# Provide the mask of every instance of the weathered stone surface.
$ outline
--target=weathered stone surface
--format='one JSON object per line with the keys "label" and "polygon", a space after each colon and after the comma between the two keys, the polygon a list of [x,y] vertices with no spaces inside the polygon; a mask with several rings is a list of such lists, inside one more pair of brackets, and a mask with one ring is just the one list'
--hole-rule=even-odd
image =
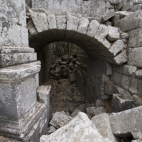
{"label": "weathered stone surface", "polygon": [[138,28],[138,29],[133,30],[129,32],[129,38],[128,47],[131,48],[142,47],[142,40],[141,42],[142,34],[142,28]]}
{"label": "weathered stone surface", "polygon": [[133,13],[128,16],[127,16],[124,18],[120,20],[120,29],[125,32],[133,30],[137,28],[138,28],[142,27],[142,11],[140,10],[138,11],[137,11]]}
{"label": "weathered stone surface", "polygon": [[57,28],[62,30],[63,28],[65,31],[67,24],[66,26],[67,20],[66,16],[56,16]]}
{"label": "weathered stone surface", "polygon": [[142,140],[133,140],[130,142],[142,142]]}
{"label": "weathered stone surface", "polygon": [[98,131],[103,137],[107,138],[111,141],[116,142],[117,141],[114,136],[111,129],[109,118],[108,114],[104,113],[103,113],[101,114],[100,114],[96,116],[94,116],[91,120],[95,125]]}
{"label": "weathered stone surface", "polygon": [[124,50],[124,51],[117,55],[114,59],[114,63],[117,64],[122,64],[127,62],[128,58],[126,52],[126,50]]}
{"label": "weathered stone surface", "polygon": [[142,69],[138,69],[135,73],[136,77],[138,78],[142,78]]}
{"label": "weathered stone surface", "polygon": [[56,131],[56,128],[52,126],[50,126],[47,130],[47,135],[48,135]]}
{"label": "weathered stone surface", "polygon": [[78,114],[79,111],[80,113],[80,110],[78,109],[76,109],[72,112],[71,116],[74,117]]}
{"label": "weathered stone surface", "polygon": [[97,115],[102,114],[100,113],[105,113],[106,111],[105,107],[99,106],[101,107],[96,107],[95,111],[94,109],[94,114]]}
{"label": "weathered stone surface", "polygon": [[56,19],[55,15],[48,15],[47,20],[48,18],[48,25],[49,23],[48,28],[51,29],[57,29]]}
{"label": "weathered stone surface", "polygon": [[124,11],[118,11],[116,12],[115,13],[115,14],[120,16],[120,20],[121,19],[133,13],[134,12]]}
{"label": "weathered stone surface", "polygon": [[140,131],[135,131],[131,132],[131,133],[134,139],[140,139],[142,142],[142,132]]}
{"label": "weathered stone surface", "polygon": [[128,64],[134,66],[138,67],[142,67],[142,57],[141,59],[142,51],[142,47],[138,47],[140,48],[129,49],[129,54],[128,58],[129,56]]}
{"label": "weathered stone surface", "polygon": [[31,14],[32,20],[38,32],[42,32],[43,31],[48,30],[48,24],[47,17],[45,13],[31,12]]}
{"label": "weathered stone surface", "polygon": [[132,97],[133,101],[136,106],[141,106],[142,104],[142,98],[136,95],[133,95]]}
{"label": "weathered stone surface", "polygon": [[32,35],[39,33],[38,32],[36,28],[35,27],[34,22],[33,24],[32,20],[30,20],[27,25],[28,30],[31,36]]}
{"label": "weathered stone surface", "polygon": [[118,94],[113,94],[112,101],[112,112],[118,112],[123,111],[129,109],[131,109],[133,105],[132,99],[131,101],[127,96],[126,96]]}
{"label": "weathered stone surface", "polygon": [[113,65],[113,70],[116,72],[118,72],[125,75],[130,76],[135,76],[136,73],[134,72],[137,72],[137,68],[134,66],[126,65],[116,66],[118,65]]}
{"label": "weathered stone surface", "polygon": [[72,14],[67,14],[67,30],[73,31],[77,31],[79,20],[80,19],[76,17],[71,15]]}
{"label": "weathered stone surface", "polygon": [[94,110],[95,112],[96,107],[88,107],[87,109],[86,107],[86,112],[89,118],[90,118],[94,116],[95,116]]}
{"label": "weathered stone surface", "polygon": [[37,57],[37,54],[35,53],[11,53],[9,54],[0,54],[0,67],[4,67],[8,66],[13,65],[24,63],[27,63],[32,61],[36,61]]}
{"label": "weathered stone surface", "polygon": [[94,37],[100,25],[98,21],[94,20],[92,20],[89,24],[88,30],[87,33],[88,36]]}
{"label": "weathered stone surface", "polygon": [[71,121],[72,117],[69,116],[65,114],[64,110],[63,112],[56,112],[53,116],[52,120],[50,121],[50,125],[55,126],[53,127],[59,128],[65,125],[69,122]]}
{"label": "weathered stone surface", "polygon": [[81,34],[86,34],[89,22],[90,21],[86,18],[84,18],[82,17],[79,21],[78,32],[83,33]]}
{"label": "weathered stone surface", "polygon": [[124,6],[122,9],[122,11],[126,11],[130,10],[133,6],[133,2],[131,1],[129,2],[125,5]]}
{"label": "weathered stone surface", "polygon": [[1,69],[0,70],[0,80],[3,81],[14,81],[22,79],[30,75],[33,75],[39,72],[40,70],[40,62],[32,62],[34,63],[25,64],[14,66],[9,67]]}
{"label": "weathered stone surface", "polygon": [[113,11],[111,11],[107,13],[102,17],[102,19],[104,22],[108,20],[114,16],[115,16],[115,12]]}
{"label": "weathered stone surface", "polygon": [[119,3],[119,0],[109,0],[110,3],[116,5]]}
{"label": "weathered stone surface", "polygon": [[66,125],[50,135],[44,135],[40,138],[40,142],[46,142],[53,141],[51,142],[58,141],[56,142],[68,141],[72,142],[76,141],[83,142],[111,142],[110,140],[102,137],[97,130],[94,124],[88,119],[87,115],[81,112],[79,112],[77,116],[71,121]]}
{"label": "weathered stone surface", "polygon": [[107,39],[110,41],[114,41],[120,38],[120,34],[118,30],[119,29],[111,26],[108,26],[108,34]]}
{"label": "weathered stone surface", "polygon": [[112,53],[113,53],[114,56],[116,56],[119,52],[123,50],[125,45],[124,44],[122,40],[118,40],[116,41],[115,41],[111,48],[108,50]]}
{"label": "weathered stone surface", "polygon": [[141,131],[142,129],[142,124],[141,126],[142,121],[141,117],[142,113],[142,106],[141,106],[139,107],[138,107],[124,111],[117,113],[112,113],[110,116],[110,120],[111,126],[113,133],[114,134],[120,136],[128,136],[132,133],[130,132],[137,131]]}

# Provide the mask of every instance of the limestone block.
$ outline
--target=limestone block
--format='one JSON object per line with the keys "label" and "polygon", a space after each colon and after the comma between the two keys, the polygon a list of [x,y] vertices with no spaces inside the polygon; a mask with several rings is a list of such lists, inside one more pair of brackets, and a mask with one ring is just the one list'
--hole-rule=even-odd
{"label": "limestone block", "polygon": [[118,11],[116,12],[115,13],[115,14],[120,16],[120,19],[125,18],[127,16],[128,16],[134,12],[124,11]]}
{"label": "limestone block", "polygon": [[137,11],[133,13],[128,16],[127,16],[124,18],[120,20],[120,29],[125,32],[133,30],[137,28],[138,28],[142,27],[142,11],[140,10]]}
{"label": "limestone block", "polygon": [[129,2],[125,5],[123,6],[122,11],[126,11],[130,10],[133,6],[133,2],[131,1]]}
{"label": "limestone block", "polygon": [[[141,142],[142,142],[142,132],[141,131],[135,131],[135,132],[132,132],[132,135],[134,139],[137,139],[138,141],[141,140]],[[140,139],[138,140],[138,139]]]}
{"label": "limestone block", "polygon": [[120,35],[120,38],[124,39],[128,39],[129,38],[129,34],[124,32],[123,31]]}
{"label": "limestone block", "polygon": [[89,23],[88,32],[87,30],[87,35],[91,37],[94,37],[100,25],[98,21],[94,20],[93,20]]}
{"label": "limestone block", "polygon": [[113,65],[113,70],[116,72],[118,72],[125,75],[130,76],[135,76],[135,73],[137,69],[135,66],[126,65],[116,66],[118,65]]}
{"label": "limestone block", "polygon": [[114,59],[114,63],[117,64],[122,64],[127,62],[128,58],[126,52],[126,50],[124,50],[124,51],[117,55]]}
{"label": "limestone block", "polygon": [[54,113],[54,114],[50,122],[50,126],[51,125],[55,127],[58,128],[62,127],[72,120],[72,117],[69,116],[65,114],[64,110],[63,112],[58,112]]}
{"label": "limestone block", "polygon": [[78,109],[76,109],[72,112],[71,116],[74,117],[78,114],[79,111],[80,113],[80,110]]}
{"label": "limestone block", "polygon": [[[0,87],[0,101],[2,102],[0,108],[1,118],[5,118],[13,120],[18,120],[22,118],[25,114],[26,113],[35,105],[37,99],[36,98],[36,80],[37,82],[35,75],[22,81],[14,82],[8,83],[10,82],[2,82],[1,80]],[[19,71],[20,73],[20,68]]]}
{"label": "limestone block", "polygon": [[103,42],[106,37],[108,34],[108,27],[102,24],[98,27],[100,28],[98,29],[96,34],[95,37],[98,41]]}
{"label": "limestone block", "polygon": [[133,30],[129,32],[129,38],[128,47],[131,48],[142,47],[142,39],[141,41],[142,37],[142,28],[138,28],[138,29]]}
{"label": "limestone block", "polygon": [[83,33],[81,34],[86,34],[89,22],[90,21],[86,18],[82,17],[79,21],[78,32]]}
{"label": "limestone block", "polygon": [[142,57],[141,59],[142,51],[142,47],[138,47],[140,48],[129,49],[129,57],[128,64],[134,66],[138,67],[142,67]]}
{"label": "limestone block", "polygon": [[108,95],[112,95],[114,91],[114,85],[112,85],[106,84],[105,87],[105,93]]}
{"label": "limestone block", "polygon": [[43,31],[48,30],[48,24],[47,17],[45,13],[31,12],[31,17],[34,24],[38,32],[42,32]]}
{"label": "limestone block", "polygon": [[140,79],[138,79],[138,84],[137,88],[138,90],[138,94],[137,95],[141,97],[142,97],[142,92],[141,94],[142,90],[142,86],[141,88],[142,84],[142,80]]}
{"label": "limestone block", "polygon": [[97,115],[101,114],[106,112],[106,111],[105,107],[101,106],[100,107],[96,107],[95,111],[94,109],[94,114]]}
{"label": "limestone block", "polygon": [[127,90],[128,90],[129,86],[129,81],[130,81],[128,76],[126,76],[122,74],[115,72],[113,72],[112,79],[113,82],[117,85],[118,85],[123,88]]}
{"label": "limestone block", "polygon": [[119,29],[111,26],[108,26],[108,34],[107,39],[110,41],[115,41],[120,38],[120,34],[118,30]]}
{"label": "limestone block", "polygon": [[138,88],[137,90],[138,84],[138,79],[134,77],[132,77],[130,78],[130,82],[129,89],[130,93],[135,94],[137,94],[138,90],[137,92]]}
{"label": "limestone block", "polygon": [[106,13],[102,18],[103,22],[104,22],[115,16],[115,12],[114,11],[110,11]]}
{"label": "limestone block", "polygon": [[126,96],[119,94],[113,94],[112,101],[112,112],[118,112],[123,111],[129,109],[131,109],[133,104],[132,100],[130,99]]}
{"label": "limestone block", "polygon": [[67,26],[67,24],[66,26],[67,20],[66,16],[56,16],[57,27],[60,31],[60,29],[64,29],[65,30]]}
{"label": "limestone block", "polygon": [[98,131],[103,137],[107,138],[112,141],[114,142],[118,142],[117,141],[112,132],[111,128],[108,114],[104,113],[103,113],[101,114],[100,114],[96,116],[94,116],[91,120],[95,125]]}
{"label": "limestone block", "polygon": [[137,140],[133,140],[130,142],[142,142],[142,140],[138,139]]}
{"label": "limestone block", "polygon": [[129,10],[132,12],[136,12],[134,11],[141,10],[142,8],[142,4],[138,4],[134,6]]}
{"label": "limestone block", "polygon": [[87,107],[86,110],[86,112],[89,118],[91,118],[91,117],[95,116],[94,110],[95,112],[96,107]]}
{"label": "limestone block", "polygon": [[40,66],[41,68],[40,62],[31,62],[33,63],[19,65],[15,66],[5,67],[7,68],[1,68],[0,71],[0,81],[18,81],[27,77],[30,75],[33,75],[39,72],[40,70]]}
{"label": "limestone block", "polygon": [[139,106],[141,107],[137,107],[132,109],[127,110],[117,113],[112,113],[110,116],[110,121],[112,130],[115,135],[123,137],[124,136],[128,136],[132,133],[130,132],[137,131],[141,131],[142,129],[142,124],[141,126],[142,120],[142,115],[141,117],[142,113],[142,106]]}
{"label": "limestone block", "polygon": [[56,128],[52,126],[50,126],[47,131],[47,133],[48,135],[56,131]]}
{"label": "limestone block", "polygon": [[50,135],[44,135],[40,138],[40,142],[47,142],[52,141],[62,142],[63,140],[65,141],[76,142],[74,141],[85,142],[113,142],[108,139],[104,138],[103,138],[97,130],[97,129],[94,124],[90,121],[85,113],[79,112],[77,116],[66,125],[63,127],[59,129]]}
{"label": "limestone block", "polygon": [[32,35],[37,34],[37,30],[34,25],[32,21],[33,20],[30,20],[27,25],[28,30],[31,36]]}
{"label": "limestone block", "polygon": [[113,52],[114,57],[115,56],[124,49],[125,46],[122,40],[118,40],[114,42],[112,46],[109,50],[112,54]]}
{"label": "limestone block", "polygon": [[24,63],[27,63],[32,61],[36,61],[37,57],[37,54],[35,53],[11,53],[9,54],[0,54],[0,67],[4,67],[8,66],[13,65]]}
{"label": "limestone block", "polygon": [[2,46],[4,47],[0,47],[0,53],[2,54],[15,53],[34,53],[34,48],[24,47],[20,47],[6,46]]}
{"label": "limestone block", "polygon": [[56,19],[55,15],[48,15],[47,20],[48,18],[48,25],[49,23],[48,28],[51,29],[57,29],[56,20]]}
{"label": "limestone block", "polygon": [[67,30],[73,31],[77,31],[78,26],[79,22],[79,18],[76,17],[69,14],[67,16]]}

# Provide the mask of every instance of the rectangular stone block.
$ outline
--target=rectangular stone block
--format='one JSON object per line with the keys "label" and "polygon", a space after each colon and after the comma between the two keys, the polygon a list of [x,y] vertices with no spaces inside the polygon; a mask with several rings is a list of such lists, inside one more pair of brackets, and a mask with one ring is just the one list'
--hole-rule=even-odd
{"label": "rectangular stone block", "polygon": [[141,41],[142,37],[142,28],[138,28],[138,29],[133,30],[129,32],[129,36],[128,47],[131,48],[142,47],[142,39]]}
{"label": "rectangular stone block", "polygon": [[118,136],[124,137],[129,136],[131,136],[131,132],[136,131],[142,131],[142,118],[141,120],[142,116],[142,106],[141,106],[139,107],[138,107],[124,111],[117,113],[112,113],[110,116],[110,120],[111,126],[113,133],[114,134]]}
{"label": "rectangular stone block", "polygon": [[11,53],[7,54],[0,54],[0,67],[4,67],[18,64],[27,63],[32,61],[36,61],[37,57],[37,53]]}
{"label": "rectangular stone block", "polygon": [[129,83],[130,81],[128,76],[115,72],[113,72],[112,79],[112,80],[114,83],[115,84],[127,90],[129,89]]}
{"label": "rectangular stone block", "polygon": [[128,59],[128,64],[134,66],[138,67],[142,67],[142,55],[141,57],[142,53],[142,47],[140,47],[136,48],[132,49],[132,48],[128,50],[129,54],[128,55],[129,61]]}

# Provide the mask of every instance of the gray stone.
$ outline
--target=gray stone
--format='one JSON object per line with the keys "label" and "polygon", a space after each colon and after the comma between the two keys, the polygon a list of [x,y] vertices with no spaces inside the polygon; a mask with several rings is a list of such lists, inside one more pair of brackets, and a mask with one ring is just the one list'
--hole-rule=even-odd
{"label": "gray stone", "polygon": [[48,26],[47,17],[45,13],[31,12],[31,14],[32,20],[35,26],[37,31],[40,32],[47,30],[48,30]]}
{"label": "gray stone", "polygon": [[105,113],[106,111],[105,107],[99,106],[101,107],[96,107],[95,111],[94,109],[94,114],[97,115],[102,114],[100,113]]}
{"label": "gray stone", "polygon": [[37,34],[38,33],[35,27],[33,22],[31,21],[33,20],[30,20],[27,25],[28,30],[31,36],[32,35]]}
{"label": "gray stone", "polygon": [[90,21],[86,18],[84,18],[82,17],[79,21],[78,32],[83,33],[81,34],[86,34],[89,22]]}
{"label": "gray stone", "polygon": [[119,65],[127,62],[128,58],[126,52],[126,50],[125,50],[119,54],[115,57],[114,56],[114,60],[113,60],[115,64],[119,64]]}
{"label": "gray stone", "polygon": [[141,56],[142,52],[142,47],[138,47],[140,48],[129,49],[129,57],[128,64],[134,66],[138,67],[142,67],[142,60]]}
{"label": "gray stone", "polygon": [[133,95],[132,97],[133,101],[136,106],[141,106],[142,104],[142,98],[136,95]]}
{"label": "gray stone", "polygon": [[112,46],[109,50],[112,54],[113,53],[114,56],[116,56],[119,52],[123,50],[125,45],[124,44],[122,40],[118,40],[114,42]]}
{"label": "gray stone", "polygon": [[120,16],[120,19],[125,18],[127,16],[128,16],[134,12],[124,11],[118,11],[116,12],[115,13],[115,14]]}
{"label": "gray stone", "polygon": [[90,121],[85,113],[79,112],[77,116],[68,123],[68,124],[61,128],[56,131],[50,135],[44,135],[40,138],[40,142],[47,142],[51,141],[62,142],[64,139],[64,141],[77,142],[77,141],[82,142],[100,142],[113,142],[108,139],[104,138],[103,138],[97,130],[94,124]]}
{"label": "gray stone", "polygon": [[72,120],[72,117],[69,116],[65,114],[64,110],[63,112],[58,112],[54,113],[52,118],[49,124],[57,128],[63,127],[65,125]]}
{"label": "gray stone", "polygon": [[100,25],[98,21],[94,20],[93,20],[89,23],[88,32],[87,30],[87,35],[91,37],[94,37]]}
{"label": "gray stone", "polygon": [[128,16],[127,16],[124,18],[120,20],[120,29],[125,32],[133,30],[137,28],[138,28],[142,27],[142,11],[140,10],[138,11],[137,11],[133,13]]}
{"label": "gray stone", "polygon": [[107,13],[102,17],[103,22],[104,22],[115,16],[115,12],[113,11],[111,11]]}
{"label": "gray stone", "polygon": [[131,132],[131,133],[134,139],[140,139],[142,142],[142,132],[140,131],[135,131]]}
{"label": "gray stone", "polygon": [[122,11],[126,11],[130,10],[133,6],[133,2],[131,1],[129,2],[125,5],[123,6]]}
{"label": "gray stone", "polygon": [[47,130],[47,135],[48,135],[56,131],[56,128],[52,126],[50,126]]}
{"label": "gray stone", "polygon": [[138,69],[135,73],[135,74],[137,78],[141,78],[142,80],[142,69]]}
{"label": "gray stone", "polygon": [[142,140],[133,140],[130,142],[142,142]]}
{"label": "gray stone", "polygon": [[94,110],[95,112],[96,107],[88,107],[87,109],[86,107],[86,112],[89,118],[90,118],[94,116],[95,116]]}
{"label": "gray stone", "polygon": [[109,0],[110,3],[114,5],[117,5],[119,2],[119,0]]}
{"label": "gray stone", "polygon": [[55,15],[48,15],[47,20],[48,18],[48,28],[51,29],[57,29],[56,19]]}
{"label": "gray stone", "polygon": [[118,28],[110,26],[108,26],[108,34],[107,39],[110,41],[115,41],[120,38],[120,34],[118,30]]}
{"label": "gray stone", "polygon": [[63,30],[61,29],[65,30],[67,25],[66,22],[67,24],[67,20],[66,16],[56,16],[57,27],[60,31],[60,29]]}
{"label": "gray stone", "polygon": [[129,10],[132,12],[134,12],[138,10],[141,10],[142,6],[142,4],[138,4],[134,6]]}
{"label": "gray stone", "polygon": [[104,137],[109,139],[110,141],[117,142],[117,141],[114,136],[111,129],[109,118],[108,114],[104,113],[103,113],[101,114],[100,114],[96,116],[94,116],[91,120],[95,125],[99,133]]}
{"label": "gray stone", "polygon": [[113,94],[112,101],[112,112],[118,112],[123,111],[129,109],[131,109],[133,105],[132,99],[131,101],[127,96],[126,96],[118,94]]}
{"label": "gray stone", "polygon": [[127,33],[122,32],[120,35],[121,38],[124,39],[128,39],[129,38],[129,34]]}
{"label": "gray stone", "polygon": [[100,99],[97,99],[96,104],[95,103],[96,107],[104,106],[104,102]]}
{"label": "gray stone", "polygon": [[129,32],[129,38],[128,47],[131,48],[142,47],[142,40],[141,42],[142,34],[142,28],[138,28],[138,29],[133,30]]}
{"label": "gray stone", "polygon": [[79,111],[80,113],[80,110],[78,109],[76,109],[72,112],[71,116],[74,117],[78,114]]}
{"label": "gray stone", "polygon": [[124,136],[130,136],[131,134],[131,132],[136,131],[141,131],[142,129],[141,121],[142,121],[141,117],[142,113],[142,106],[138,107],[124,111],[117,113],[112,113],[110,116],[110,121],[112,130],[115,135],[123,137]]}

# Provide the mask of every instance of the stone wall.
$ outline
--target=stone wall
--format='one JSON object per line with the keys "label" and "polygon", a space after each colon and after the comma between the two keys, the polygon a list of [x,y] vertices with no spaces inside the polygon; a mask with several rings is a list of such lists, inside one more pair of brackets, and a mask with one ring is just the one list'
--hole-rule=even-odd
{"label": "stone wall", "polygon": [[[109,11],[109,9],[107,7],[107,2],[106,4],[105,0],[61,0],[63,1],[59,0],[31,0],[32,6],[32,8],[43,8],[48,12],[46,13],[53,14],[62,14],[66,12],[72,12],[70,13],[77,15],[75,14],[80,14],[84,16],[85,17],[96,17],[94,18],[99,19],[107,12],[105,11]],[[29,3],[29,1],[26,2]]]}

